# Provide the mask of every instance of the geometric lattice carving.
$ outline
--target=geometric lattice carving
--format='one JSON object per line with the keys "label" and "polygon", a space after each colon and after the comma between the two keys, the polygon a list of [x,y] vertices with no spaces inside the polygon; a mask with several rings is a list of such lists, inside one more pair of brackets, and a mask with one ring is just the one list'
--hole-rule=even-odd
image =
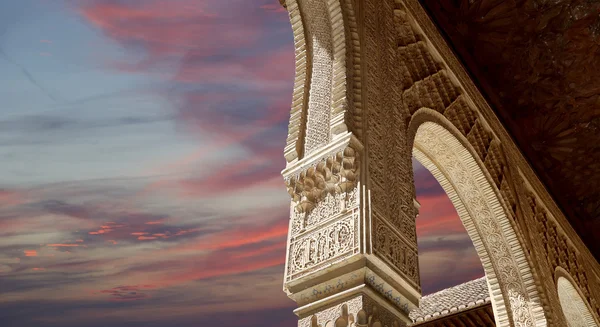
{"label": "geometric lattice carving", "polygon": [[306,21],[306,25],[307,38],[312,49],[312,65],[311,84],[308,101],[307,112],[307,119],[305,141],[305,152],[307,155],[327,144],[330,138],[330,125],[332,98],[331,94],[332,84],[333,62],[333,54],[332,33],[326,1],[320,0],[305,0],[300,3],[308,14],[304,16]]}

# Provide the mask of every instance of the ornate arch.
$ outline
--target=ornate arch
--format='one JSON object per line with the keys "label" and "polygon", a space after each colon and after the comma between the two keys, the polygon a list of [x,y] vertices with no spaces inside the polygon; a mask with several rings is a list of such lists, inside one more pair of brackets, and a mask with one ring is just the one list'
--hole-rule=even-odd
{"label": "ornate arch", "polygon": [[562,311],[567,321],[568,327],[599,327],[600,323],[596,319],[593,314],[590,305],[585,301],[585,297],[572,276],[565,270],[563,268],[557,267],[555,277],[558,296]]}
{"label": "ornate arch", "polygon": [[481,161],[469,141],[442,114],[430,109],[423,108],[416,111],[409,124],[409,142],[413,147],[413,154],[434,176],[445,190],[456,209],[474,245],[483,265],[487,278],[496,319],[498,326],[511,326],[511,319],[515,326],[546,326],[546,321],[534,280],[533,273],[526,259],[525,252],[517,237],[516,233],[507,216],[507,212],[500,193],[486,167]]}

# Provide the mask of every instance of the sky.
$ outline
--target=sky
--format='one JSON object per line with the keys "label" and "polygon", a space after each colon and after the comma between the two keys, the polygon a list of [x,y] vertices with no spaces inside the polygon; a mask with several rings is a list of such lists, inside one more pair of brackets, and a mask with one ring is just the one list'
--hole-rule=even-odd
{"label": "sky", "polygon": [[[282,291],[289,199],[280,174],[285,165],[283,154],[293,83],[294,67],[293,38],[286,12],[273,0],[0,0],[0,323],[4,327],[137,326],[296,326],[295,305]],[[421,209],[417,222],[422,284],[424,295],[484,275],[479,259],[450,201],[428,171],[414,161],[416,187]]]}

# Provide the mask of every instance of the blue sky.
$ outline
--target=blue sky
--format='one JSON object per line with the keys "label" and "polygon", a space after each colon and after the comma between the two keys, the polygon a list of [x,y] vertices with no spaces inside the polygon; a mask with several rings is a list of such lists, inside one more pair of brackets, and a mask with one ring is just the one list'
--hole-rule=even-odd
{"label": "blue sky", "polygon": [[[293,304],[282,291],[289,200],[280,173],[285,164],[283,153],[294,73],[292,33],[286,14],[275,0],[168,0],[21,0],[0,2],[0,295],[0,320],[7,326],[193,326],[207,322],[221,326],[294,326]],[[415,163],[415,176],[421,209],[418,225],[421,273],[425,293],[484,275],[471,243],[444,192],[424,168]]]}

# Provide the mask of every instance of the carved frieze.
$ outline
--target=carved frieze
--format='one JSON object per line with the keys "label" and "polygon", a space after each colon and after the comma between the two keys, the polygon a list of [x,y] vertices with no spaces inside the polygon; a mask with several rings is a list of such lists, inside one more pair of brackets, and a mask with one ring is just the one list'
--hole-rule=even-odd
{"label": "carved frieze", "polygon": [[343,218],[327,223],[312,231],[290,240],[289,250],[288,267],[286,277],[287,280],[292,280],[316,271],[325,266],[340,260],[358,252],[359,248],[359,235],[358,231],[359,223],[357,214],[350,214]]}
{"label": "carved frieze", "polygon": [[315,208],[307,212],[300,212],[298,207],[293,208],[292,214],[291,235],[294,236],[311,230],[327,220],[334,219],[340,215],[357,208],[358,206],[358,187],[355,187],[347,192],[339,193],[327,193],[324,198],[316,204]]}

